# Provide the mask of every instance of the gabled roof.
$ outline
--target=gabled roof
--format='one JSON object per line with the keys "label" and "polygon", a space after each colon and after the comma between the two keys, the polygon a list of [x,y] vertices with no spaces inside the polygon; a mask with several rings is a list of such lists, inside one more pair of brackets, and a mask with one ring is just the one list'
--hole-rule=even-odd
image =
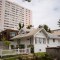
{"label": "gabled roof", "polygon": [[20,38],[32,36],[36,33],[38,33],[36,32],[42,29],[33,29],[29,30],[26,30],[30,32],[28,33],[20,34],[10,39],[19,39]]}
{"label": "gabled roof", "polygon": [[[56,38],[56,39],[60,39],[57,35],[53,35],[53,34],[46,32],[46,30],[44,28],[30,29],[30,30],[26,30],[26,31],[29,31],[29,33],[20,34],[10,39],[19,39],[24,37],[29,37],[29,36],[32,36],[37,33],[38,31],[43,31],[43,32],[48,38]],[[25,29],[24,30],[25,30]]]}

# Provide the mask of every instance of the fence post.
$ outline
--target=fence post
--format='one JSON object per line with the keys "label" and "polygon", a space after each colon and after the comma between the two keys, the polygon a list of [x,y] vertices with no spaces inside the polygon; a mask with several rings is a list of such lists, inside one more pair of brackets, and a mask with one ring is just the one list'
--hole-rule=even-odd
{"label": "fence post", "polygon": [[19,47],[18,50],[18,55],[20,52],[19,51]]}

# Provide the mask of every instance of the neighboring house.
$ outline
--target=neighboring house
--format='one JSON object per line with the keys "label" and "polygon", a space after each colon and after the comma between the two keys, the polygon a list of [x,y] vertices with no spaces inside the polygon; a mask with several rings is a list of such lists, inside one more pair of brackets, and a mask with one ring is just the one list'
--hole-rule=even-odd
{"label": "neighboring house", "polygon": [[25,30],[27,29],[22,29],[21,33],[18,35],[10,39],[15,41],[16,42],[11,44],[14,45],[16,47],[18,44],[19,46],[19,48],[25,48],[23,49],[28,48],[30,48],[27,46],[32,45],[34,46],[34,51],[35,53],[40,52],[46,52],[46,48],[49,47],[56,47],[60,46],[60,37],[59,37],[56,35],[54,35],[50,33],[46,32],[44,28],[39,28],[35,29],[31,29],[27,30],[29,29]]}
{"label": "neighboring house", "polygon": [[4,44],[2,40],[4,37],[6,40],[7,42],[7,40],[12,42],[10,39],[15,36],[18,35],[18,30],[7,29],[1,32],[0,33],[0,50],[2,48],[3,49],[6,47],[3,48]]}
{"label": "neighboring house", "polygon": [[55,29],[57,30],[52,30],[52,34],[57,35],[60,37],[60,29]]}

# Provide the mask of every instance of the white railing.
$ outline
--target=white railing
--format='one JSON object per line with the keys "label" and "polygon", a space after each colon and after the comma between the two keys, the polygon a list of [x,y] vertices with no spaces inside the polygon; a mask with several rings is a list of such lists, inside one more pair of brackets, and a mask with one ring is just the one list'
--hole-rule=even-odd
{"label": "white railing", "polygon": [[22,49],[18,49],[20,48],[17,49],[5,50],[0,49],[0,54],[1,58],[2,56],[11,55],[22,54],[29,54],[30,52],[30,48]]}

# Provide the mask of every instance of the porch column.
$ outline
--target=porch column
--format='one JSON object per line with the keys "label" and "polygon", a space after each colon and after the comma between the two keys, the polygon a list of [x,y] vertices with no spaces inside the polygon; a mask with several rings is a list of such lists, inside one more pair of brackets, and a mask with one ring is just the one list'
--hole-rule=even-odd
{"label": "porch column", "polygon": [[11,45],[9,45],[9,50],[11,50]]}

